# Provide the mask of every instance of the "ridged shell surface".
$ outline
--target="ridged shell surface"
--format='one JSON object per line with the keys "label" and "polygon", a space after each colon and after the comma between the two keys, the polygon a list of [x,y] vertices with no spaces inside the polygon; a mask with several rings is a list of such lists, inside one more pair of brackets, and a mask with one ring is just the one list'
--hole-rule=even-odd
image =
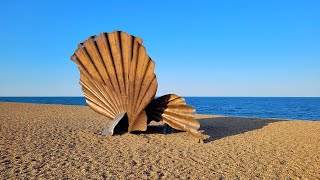
{"label": "ridged shell surface", "polygon": [[147,54],[141,39],[120,31],[115,31],[111,33],[103,33],[89,38],[84,42],[79,44],[78,48],[71,58],[78,65],[80,72],[80,83],[86,99],[87,104],[95,111],[112,119],[123,113],[127,113],[128,121],[128,131],[145,131],[147,128],[147,118],[145,110],[146,106],[153,100],[158,86],[156,77],[154,73],[155,64]]}
{"label": "ridged shell surface", "polygon": [[189,132],[195,137],[197,141],[202,142],[206,137],[197,130],[200,128],[200,123],[194,118],[195,110],[193,107],[187,105],[184,98],[174,94],[169,94],[158,98],[154,100],[148,105],[146,110],[149,120],[163,121],[172,127],[178,130],[185,131]]}

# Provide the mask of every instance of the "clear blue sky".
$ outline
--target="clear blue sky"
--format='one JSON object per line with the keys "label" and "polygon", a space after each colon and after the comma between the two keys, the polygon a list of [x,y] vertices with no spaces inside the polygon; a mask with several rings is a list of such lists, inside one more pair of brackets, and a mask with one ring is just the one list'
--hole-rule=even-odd
{"label": "clear blue sky", "polygon": [[78,44],[92,35],[115,30],[122,30],[133,35],[142,37],[148,53],[156,63],[156,72],[159,84],[158,95],[169,93],[175,93],[185,96],[320,96],[320,1],[303,0],[299,1],[290,0],[286,1],[273,0],[263,1],[254,0],[250,1],[221,1],[131,1],[73,1],[69,0],[39,1],[29,1],[1,0],[0,7],[0,96],[83,96],[79,82],[79,74],[76,64],[69,60]]}

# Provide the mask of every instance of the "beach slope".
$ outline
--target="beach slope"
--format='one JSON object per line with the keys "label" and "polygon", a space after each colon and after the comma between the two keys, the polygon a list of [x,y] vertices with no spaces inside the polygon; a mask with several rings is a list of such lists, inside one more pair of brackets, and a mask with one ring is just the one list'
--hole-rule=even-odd
{"label": "beach slope", "polygon": [[123,179],[127,178],[134,179],[210,179],[214,178],[231,179],[239,178],[243,179],[256,178],[277,179],[292,178],[315,179],[320,178],[320,121],[290,121],[278,119],[267,119],[197,115],[203,131],[211,137],[203,144],[195,143],[191,135],[185,132],[177,132],[164,136],[161,123],[152,123],[148,128],[147,132],[134,134],[124,133],[110,137],[104,137],[98,134],[107,127],[109,121],[89,108],[82,106],[47,105],[16,103],[0,103],[0,174],[2,179],[35,178],[49,179],[53,178],[86,179]]}

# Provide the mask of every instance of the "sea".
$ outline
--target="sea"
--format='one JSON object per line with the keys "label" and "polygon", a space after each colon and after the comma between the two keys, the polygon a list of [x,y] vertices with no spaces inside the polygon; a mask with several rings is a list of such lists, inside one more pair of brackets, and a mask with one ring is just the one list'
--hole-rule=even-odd
{"label": "sea", "polygon": [[[185,97],[187,103],[195,108],[197,114],[204,114],[228,116],[254,117],[263,118],[277,118],[299,120],[309,120],[320,121],[320,97]],[[76,105],[85,106],[87,105],[85,101],[84,97],[0,97],[0,102],[20,102],[25,103],[48,104]]]}

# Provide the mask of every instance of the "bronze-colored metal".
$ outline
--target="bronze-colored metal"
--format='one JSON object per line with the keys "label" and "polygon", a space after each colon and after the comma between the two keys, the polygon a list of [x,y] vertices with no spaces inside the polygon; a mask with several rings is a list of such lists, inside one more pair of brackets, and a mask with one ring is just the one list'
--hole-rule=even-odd
{"label": "bronze-colored metal", "polygon": [[77,63],[80,71],[80,83],[86,99],[87,104],[94,110],[110,119],[114,120],[111,124],[108,130],[103,133],[112,135],[115,127],[120,124],[121,118],[127,118],[127,129],[129,132],[134,131],[146,131],[147,127],[148,118],[156,121],[162,120],[173,128],[189,132],[193,135],[202,140],[198,130],[200,126],[199,122],[194,119],[193,115],[195,111],[192,107],[186,105],[184,99],[175,95],[167,95],[154,100],[158,85],[155,73],[154,74],[155,64],[147,54],[145,48],[142,44],[142,39],[120,31],[115,31],[111,33],[103,33],[90,37],[84,42],[79,44],[77,49],[70,59]]}
{"label": "bronze-colored metal", "polygon": [[159,121],[163,121],[170,126],[175,129],[188,132],[193,135],[196,139],[196,141],[203,142],[205,136],[201,134],[198,130],[200,127],[200,123],[194,118],[195,110],[193,107],[187,105],[184,98],[181,97],[174,94],[170,94],[163,96],[153,100],[147,107],[146,110],[149,121],[152,120]]}

